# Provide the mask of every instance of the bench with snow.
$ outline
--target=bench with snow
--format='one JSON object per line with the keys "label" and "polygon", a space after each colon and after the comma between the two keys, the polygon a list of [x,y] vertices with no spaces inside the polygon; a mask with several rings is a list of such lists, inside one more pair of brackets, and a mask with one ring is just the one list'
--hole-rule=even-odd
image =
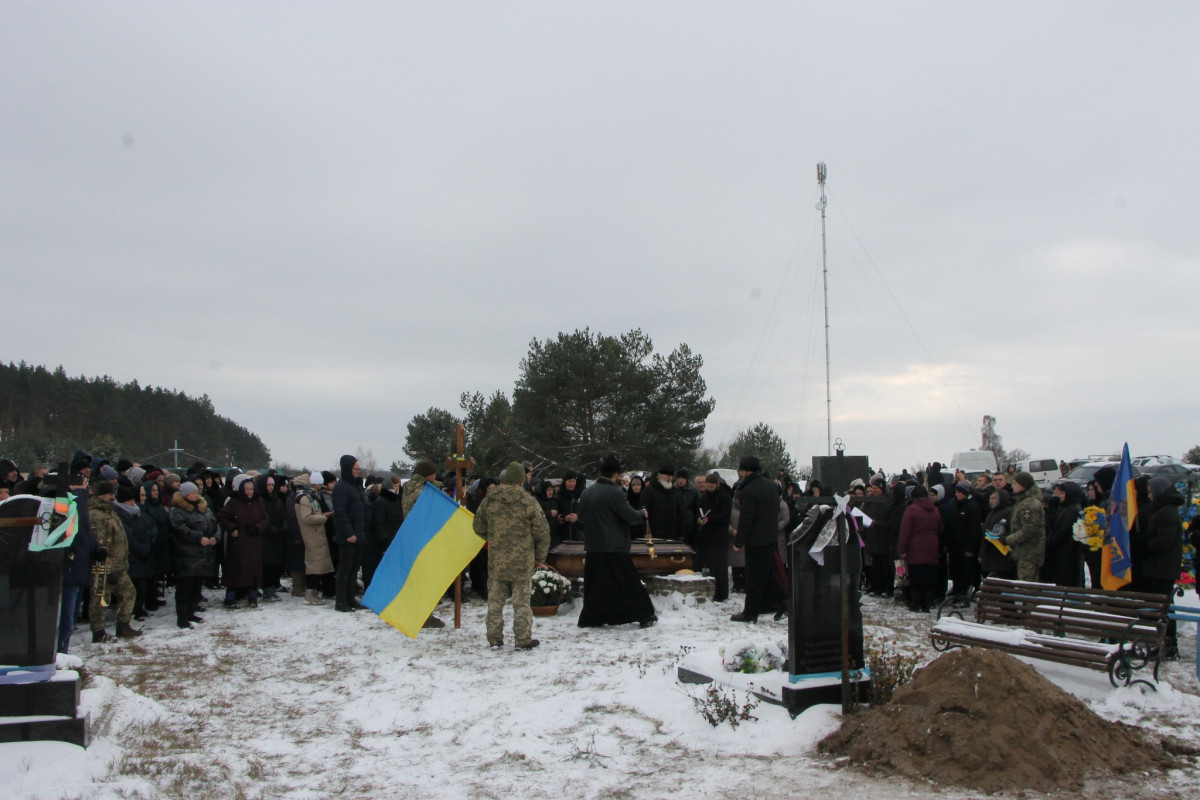
{"label": "bench with snow", "polygon": [[956,646],[973,646],[1001,650],[1016,655],[1088,668],[1107,673],[1114,687],[1139,682],[1154,687],[1150,681],[1133,678],[1136,672],[1149,667],[1157,683],[1170,601],[1167,595],[1119,592],[988,578],[973,596],[974,622],[955,616],[939,616],[930,634],[932,645],[940,652]]}

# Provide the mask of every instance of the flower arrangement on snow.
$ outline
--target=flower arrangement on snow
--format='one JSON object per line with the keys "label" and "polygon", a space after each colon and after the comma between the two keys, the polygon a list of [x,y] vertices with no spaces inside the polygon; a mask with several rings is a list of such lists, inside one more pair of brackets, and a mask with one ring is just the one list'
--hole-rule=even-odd
{"label": "flower arrangement on snow", "polygon": [[549,569],[538,569],[533,573],[532,578],[531,606],[552,606],[559,605],[571,590],[571,583],[568,579],[556,571]]}
{"label": "flower arrangement on snow", "polygon": [[758,644],[746,639],[739,639],[719,648],[724,670],[728,672],[738,672],[750,674],[779,670],[785,668],[787,659],[787,646],[785,642]]}
{"label": "flower arrangement on snow", "polygon": [[1084,510],[1082,517],[1075,524],[1073,528],[1073,538],[1077,541],[1088,546],[1093,551],[1098,551],[1102,548],[1107,524],[1107,518],[1103,510],[1097,506],[1090,506]]}

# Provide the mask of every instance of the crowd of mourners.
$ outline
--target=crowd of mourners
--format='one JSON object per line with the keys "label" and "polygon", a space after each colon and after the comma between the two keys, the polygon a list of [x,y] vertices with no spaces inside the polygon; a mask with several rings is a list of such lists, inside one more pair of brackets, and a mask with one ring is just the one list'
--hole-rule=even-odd
{"label": "crowd of mourners", "polygon": [[[79,509],[80,530],[67,550],[58,649],[66,654],[75,625],[87,620],[95,643],[111,641],[106,616],[115,613],[115,638],[132,639],[142,634],[133,624],[164,607],[167,587],[173,587],[176,624],[184,630],[200,623],[207,603],[235,609],[280,601],[282,592],[346,613],[361,608],[358,600],[404,519],[426,485],[454,494],[455,472],[439,476],[432,461],[420,460],[407,482],[392,476],[364,476],[354,456],[342,456],[339,470],[287,476],[275,472],[216,471],[199,462],[180,473],[153,465],[110,461],[78,451],[70,462],[68,485]],[[1030,474],[1014,470],[969,476],[933,463],[917,473],[878,474],[851,482],[849,520],[861,546],[863,593],[894,599],[916,612],[927,612],[947,598],[966,598],[986,576],[1046,582],[1064,586],[1100,586],[1101,556],[1076,540],[1075,525],[1089,505],[1105,507],[1116,475],[1115,467],[1102,467],[1084,487],[1063,479],[1042,490]],[[744,457],[732,486],[718,471],[694,475],[665,463],[656,471],[600,475],[634,512],[621,525],[626,542],[643,537],[681,541],[695,549],[695,568],[714,578],[714,600],[727,601],[731,592],[746,593],[745,608],[731,619],[753,623],[762,612],[781,618],[789,612],[790,533],[798,529],[812,506],[830,503],[828,490],[817,481],[798,482],[781,473],[767,478],[755,457]],[[1179,575],[1183,538],[1179,510],[1185,499],[1168,479],[1141,475],[1135,482],[1139,511],[1131,536],[1133,579],[1127,590],[1170,594]],[[572,470],[552,479],[535,480],[528,462],[503,476],[506,484],[523,475],[522,488],[536,500],[545,519],[551,549],[565,542],[587,542],[589,554],[596,549],[596,532],[589,538],[580,504],[589,481]],[[42,493],[55,477],[38,468],[23,476],[13,462],[0,459],[0,496]],[[465,571],[471,592],[488,597],[488,552],[485,548]],[[499,481],[475,476],[464,489],[467,510],[477,511]],[[1171,623],[1167,656],[1175,656],[1175,623]],[[755,521],[739,520],[745,506],[753,509]],[[432,615],[426,627],[444,625]]]}

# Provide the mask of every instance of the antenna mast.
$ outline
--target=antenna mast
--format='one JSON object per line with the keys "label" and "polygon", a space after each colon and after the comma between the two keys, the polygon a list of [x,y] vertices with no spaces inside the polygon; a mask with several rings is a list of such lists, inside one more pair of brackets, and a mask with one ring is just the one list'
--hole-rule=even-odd
{"label": "antenna mast", "polygon": [[826,214],[827,200],[825,192],[825,183],[827,174],[825,162],[819,162],[817,166],[817,176],[821,191],[821,195],[816,207],[821,216],[822,271],[823,277],[824,299],[824,326],[825,348],[826,385],[827,449],[827,455],[832,456],[833,452],[831,425],[830,363],[828,284],[826,233]]}

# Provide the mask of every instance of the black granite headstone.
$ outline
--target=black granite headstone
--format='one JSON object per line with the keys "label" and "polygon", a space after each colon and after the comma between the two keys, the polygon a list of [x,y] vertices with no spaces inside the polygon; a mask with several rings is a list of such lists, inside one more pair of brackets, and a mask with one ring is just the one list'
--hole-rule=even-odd
{"label": "black granite headstone", "polygon": [[41,504],[37,498],[14,498],[0,507],[0,669],[10,669],[14,667],[53,667],[56,659],[57,631],[61,599],[64,555],[62,549],[52,549],[36,552],[28,550],[34,528],[33,524],[4,525],[3,523],[36,517]]}

